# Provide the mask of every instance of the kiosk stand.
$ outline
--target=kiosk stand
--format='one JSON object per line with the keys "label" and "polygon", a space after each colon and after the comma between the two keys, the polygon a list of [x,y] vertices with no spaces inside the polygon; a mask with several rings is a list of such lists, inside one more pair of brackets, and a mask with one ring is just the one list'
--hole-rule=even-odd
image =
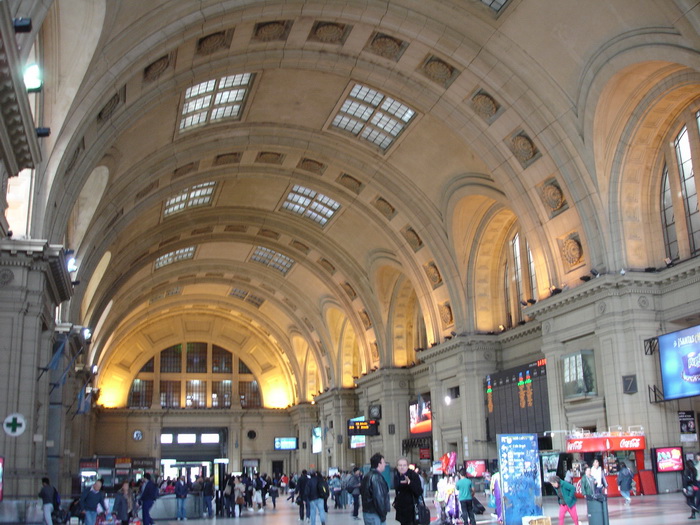
{"label": "kiosk stand", "polygon": [[[599,432],[575,434],[568,436],[566,442],[566,451],[575,455],[573,468],[575,473],[574,482],[578,488],[578,482],[583,474],[582,464],[586,463],[589,467],[595,458],[601,459],[601,466],[605,473],[608,487],[607,492],[608,497],[616,497],[620,495],[617,485],[617,470],[619,461],[625,461],[634,473],[634,479],[637,486],[637,495],[644,486],[640,483],[640,476],[644,468],[644,451],[646,444],[643,432]],[[577,498],[582,496],[577,489]]]}

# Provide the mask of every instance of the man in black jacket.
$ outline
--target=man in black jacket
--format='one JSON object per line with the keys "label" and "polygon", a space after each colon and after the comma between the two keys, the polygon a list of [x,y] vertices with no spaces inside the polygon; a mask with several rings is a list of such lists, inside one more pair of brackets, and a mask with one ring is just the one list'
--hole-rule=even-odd
{"label": "man in black jacket", "polygon": [[307,471],[304,469],[298,479],[296,491],[297,497],[296,501],[299,506],[299,520],[304,522],[305,515],[310,517],[310,504],[306,492],[306,485],[309,479]]}
{"label": "man in black jacket", "polygon": [[386,521],[386,517],[390,509],[389,489],[387,484],[382,475],[382,473],[386,467],[386,463],[382,454],[376,453],[370,459],[370,470],[366,476],[362,479],[361,488],[361,495],[363,511],[363,516],[365,525],[383,525]]}

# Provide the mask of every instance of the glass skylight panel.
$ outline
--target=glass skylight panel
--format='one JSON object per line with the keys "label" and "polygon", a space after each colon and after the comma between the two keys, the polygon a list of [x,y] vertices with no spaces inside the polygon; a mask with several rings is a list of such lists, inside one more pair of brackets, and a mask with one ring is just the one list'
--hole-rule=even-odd
{"label": "glass skylight panel", "polygon": [[227,118],[239,118],[254,75],[250,73],[244,73],[207,81],[188,88],[185,93],[181,119],[179,129],[183,130],[192,127]]}
{"label": "glass skylight panel", "polygon": [[286,275],[296,261],[280,253],[262,246],[257,246],[251,258],[251,260],[275,269]]}
{"label": "glass skylight panel", "polygon": [[155,262],[155,269],[161,268],[165,266],[179,261],[193,258],[195,249],[194,245],[193,247],[189,247],[176,250],[163,255],[157,258]]}
{"label": "glass skylight panel", "polygon": [[233,288],[231,292],[230,291],[230,296],[236,297],[240,299],[244,299],[248,295],[248,291],[246,290],[241,289],[237,288]]}
{"label": "glass skylight panel", "polygon": [[305,187],[298,185],[294,185],[292,189],[288,194],[282,208],[306,217],[323,226],[324,226],[333,215],[341,207],[338,202],[327,196]]}
{"label": "glass skylight panel", "polygon": [[481,0],[481,2],[492,9],[496,12],[500,12],[500,11],[508,1],[509,0]]}
{"label": "glass skylight panel", "polygon": [[249,294],[245,300],[249,302],[259,308],[264,302],[264,299],[260,297],[256,296],[252,294]]}
{"label": "glass skylight panel", "polygon": [[188,208],[210,204],[216,184],[212,181],[198,184],[185,189],[178,194],[166,200],[163,215],[167,217]]}
{"label": "glass skylight panel", "polygon": [[388,149],[416,114],[414,110],[404,104],[373,89],[356,83],[347,98],[332,121],[332,126],[349,132],[366,140],[384,150]]}

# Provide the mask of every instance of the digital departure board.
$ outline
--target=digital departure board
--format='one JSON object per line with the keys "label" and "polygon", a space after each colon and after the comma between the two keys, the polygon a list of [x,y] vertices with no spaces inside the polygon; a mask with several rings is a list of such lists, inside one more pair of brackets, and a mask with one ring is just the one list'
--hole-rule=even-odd
{"label": "digital departure board", "polygon": [[546,359],[542,359],[529,365],[514,368],[486,376],[484,383],[488,440],[494,440],[497,434],[510,434],[541,433],[551,428],[546,371]]}
{"label": "digital departure board", "polygon": [[365,421],[352,420],[352,419],[347,422],[348,436],[375,436],[379,435],[378,427],[380,423],[376,420],[372,419]]}

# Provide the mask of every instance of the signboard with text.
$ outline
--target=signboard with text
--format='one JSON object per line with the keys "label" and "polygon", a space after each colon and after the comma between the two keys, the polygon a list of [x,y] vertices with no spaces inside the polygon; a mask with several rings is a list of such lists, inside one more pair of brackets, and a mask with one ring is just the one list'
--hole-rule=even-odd
{"label": "signboard with text", "polygon": [[589,437],[568,437],[566,443],[566,449],[567,453],[584,452],[620,451],[629,450],[644,450],[646,446],[645,436],[639,435],[631,435],[629,436]]}
{"label": "signboard with text", "polygon": [[543,516],[542,503],[542,492],[537,434],[498,434],[497,440],[503,502],[502,506],[505,525],[521,525],[523,516]]}

